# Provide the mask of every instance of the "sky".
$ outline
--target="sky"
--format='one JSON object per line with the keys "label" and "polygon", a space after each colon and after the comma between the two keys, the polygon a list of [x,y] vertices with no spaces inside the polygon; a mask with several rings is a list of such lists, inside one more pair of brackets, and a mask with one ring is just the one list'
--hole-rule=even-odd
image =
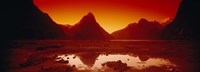
{"label": "sky", "polygon": [[144,18],[150,21],[154,21],[155,20],[161,23],[165,22],[166,21],[171,18],[173,19],[175,16],[181,0],[34,0],[34,4],[42,11],[45,13],[47,13],[56,23],[66,25],[66,24],[73,25],[79,22],[84,15],[87,15],[87,13],[92,12],[94,15],[96,19],[96,20],[100,25],[102,27],[108,32],[111,33],[117,30],[119,30],[126,27],[128,24],[132,23],[137,22],[142,18]]}

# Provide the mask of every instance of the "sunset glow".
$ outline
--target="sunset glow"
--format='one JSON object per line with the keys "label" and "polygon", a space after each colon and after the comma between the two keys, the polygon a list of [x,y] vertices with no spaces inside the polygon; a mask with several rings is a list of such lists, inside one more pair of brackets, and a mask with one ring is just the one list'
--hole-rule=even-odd
{"label": "sunset glow", "polygon": [[49,14],[49,15],[56,23],[61,24],[68,24],[73,25],[77,23],[81,18],[89,12],[92,12],[94,15],[97,21],[100,25],[102,27],[108,32],[111,33],[114,31],[121,29],[125,27],[129,24],[134,22],[138,22],[138,20],[142,18],[146,18],[147,20],[151,21],[155,20],[159,22],[163,22],[170,18],[174,18],[174,15],[175,17],[179,5],[181,1],[182,0],[34,0],[35,5],[39,7],[42,11]]}

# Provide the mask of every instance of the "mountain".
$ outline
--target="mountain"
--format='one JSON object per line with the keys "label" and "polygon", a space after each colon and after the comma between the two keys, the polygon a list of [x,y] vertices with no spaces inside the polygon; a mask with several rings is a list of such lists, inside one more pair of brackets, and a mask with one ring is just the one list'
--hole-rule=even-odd
{"label": "mountain", "polygon": [[159,35],[161,30],[162,30],[163,26],[157,22],[156,21],[150,22],[145,19],[140,19],[138,23],[134,23],[130,24],[126,27],[123,29],[116,31],[111,34],[114,38],[119,39],[159,39]]}
{"label": "mountain", "polygon": [[[5,36],[4,37],[8,39],[15,40],[19,40],[26,39],[24,40],[37,39],[67,39],[66,35],[64,33],[60,27],[50,18],[48,14],[44,13],[37,8],[33,3],[33,0],[20,0],[16,1],[6,2],[9,3],[5,5],[7,5],[7,7],[5,11],[8,13],[4,13],[7,15],[4,18],[6,22],[4,23],[3,27],[5,28],[2,30],[6,32],[3,32]],[[8,6],[11,5],[13,6]]]}
{"label": "mountain", "polygon": [[78,23],[72,26],[68,27],[65,28],[65,33],[67,33],[71,39],[76,40],[102,40],[111,39],[112,37],[109,33],[104,30],[96,21],[94,15],[90,12],[82,18]]}
{"label": "mountain", "polygon": [[67,25],[59,24],[58,25],[62,30],[63,31],[64,31],[65,36],[66,34],[67,39],[71,39],[70,36],[70,27],[72,27],[72,25],[66,24]]}
{"label": "mountain", "polygon": [[184,40],[196,40],[198,39],[199,41],[200,33],[200,24],[199,26],[200,22],[199,20],[200,16],[199,14],[200,12],[198,6],[199,5],[197,1],[193,0],[182,0],[182,1],[179,7],[177,14],[172,22],[165,27],[161,33],[163,39],[173,39],[177,40],[175,39]]}
{"label": "mountain", "polygon": [[164,26],[162,27],[165,27],[173,21],[173,19],[171,18],[169,19],[163,23],[160,24]]}

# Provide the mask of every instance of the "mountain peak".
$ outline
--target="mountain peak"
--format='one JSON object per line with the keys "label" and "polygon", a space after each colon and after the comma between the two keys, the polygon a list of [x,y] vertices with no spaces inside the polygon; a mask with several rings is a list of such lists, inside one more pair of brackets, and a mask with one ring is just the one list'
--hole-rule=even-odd
{"label": "mountain peak", "polygon": [[96,22],[94,15],[90,12],[82,18],[78,23],[70,28],[70,29],[71,34],[70,35],[72,39],[85,40],[101,40],[110,39],[113,37],[103,29],[99,24],[99,23]]}
{"label": "mountain peak", "polygon": [[149,22],[149,21],[143,18],[139,20],[138,23],[139,24],[145,24]]}
{"label": "mountain peak", "polygon": [[94,16],[92,12],[89,12],[86,16],[94,17]]}
{"label": "mountain peak", "polygon": [[82,23],[90,23],[93,24],[91,23],[96,23],[96,20],[94,16],[90,11],[88,14],[83,17],[80,21]]}

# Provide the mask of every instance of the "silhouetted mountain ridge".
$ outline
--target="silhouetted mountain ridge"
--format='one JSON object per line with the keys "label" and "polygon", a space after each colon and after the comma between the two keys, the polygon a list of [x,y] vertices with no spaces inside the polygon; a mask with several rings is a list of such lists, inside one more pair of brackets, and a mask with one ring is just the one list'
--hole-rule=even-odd
{"label": "silhouetted mountain ridge", "polygon": [[[18,40],[27,39],[25,40],[34,39],[67,39],[67,37],[62,30],[48,15],[49,14],[44,13],[41,11],[34,5],[32,0],[18,0],[17,2],[13,1],[12,2],[14,3],[8,2],[11,4],[13,4],[13,6],[7,8],[11,10],[9,11],[8,9],[7,16],[4,18],[7,18],[11,21],[9,21],[4,25],[5,27],[5,34],[7,39],[14,40]],[[10,26],[11,25],[13,26]]]}
{"label": "silhouetted mountain ridge", "polygon": [[161,29],[162,31],[163,26],[157,22],[156,21],[150,22],[147,20],[143,18],[139,20],[138,23],[132,23],[128,25],[128,26],[123,29],[113,32],[111,35],[117,39],[160,39],[160,34],[159,36]]}
{"label": "silhouetted mountain ridge", "polygon": [[197,7],[198,7],[199,3],[197,1],[193,0],[183,0],[180,5],[176,16],[172,22],[165,27],[167,28],[164,28],[161,34],[163,39],[172,39],[189,40],[194,40],[198,39],[199,40],[200,35],[199,28],[200,26],[199,25],[200,23],[198,19],[200,18],[199,12],[200,14],[200,12]]}
{"label": "silhouetted mountain ridge", "polygon": [[101,40],[112,39],[112,36],[107,32],[97,23],[95,18],[93,14],[90,12],[82,18],[78,23],[72,26],[67,29],[68,31],[65,30],[65,32],[69,35],[70,39],[79,40]]}

